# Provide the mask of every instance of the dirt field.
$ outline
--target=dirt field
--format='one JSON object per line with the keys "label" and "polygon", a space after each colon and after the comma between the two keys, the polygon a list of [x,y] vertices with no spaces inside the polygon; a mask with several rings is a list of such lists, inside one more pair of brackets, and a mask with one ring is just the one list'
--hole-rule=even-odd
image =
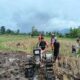
{"label": "dirt field", "polygon": [[[22,52],[7,52],[9,53],[3,52],[5,53],[1,52],[0,53],[0,80],[28,80],[30,79],[25,78],[24,71],[25,73],[25,64],[27,63],[28,55],[27,57],[26,53]],[[80,58],[68,57],[69,56],[65,57],[67,56],[61,56],[61,59],[55,63],[53,63],[53,73],[54,71],[53,76],[54,74],[55,78],[54,80],[79,80],[80,78]],[[39,74],[38,72],[39,76],[35,79],[36,78],[30,80],[46,80],[47,79],[42,78],[40,75],[42,74],[42,76],[43,76],[47,73],[43,71],[45,70],[44,69],[45,67],[39,71],[42,72]],[[42,73],[43,73],[44,73],[43,75]]]}
{"label": "dirt field", "polygon": [[[37,40],[36,36],[35,38],[32,38],[28,36],[18,35],[19,36],[4,35],[2,36],[0,36],[0,80],[27,80],[24,75],[24,69],[27,58],[27,54],[32,54],[33,50],[33,49],[36,45],[38,40]],[[80,58],[76,57],[71,54],[71,48],[72,44],[75,44],[76,43],[74,39],[65,39],[59,38],[58,40],[60,43],[61,49],[60,47],[60,52],[61,56],[60,60],[55,63],[53,63],[54,67],[53,65],[53,70],[56,77],[56,79],[54,80],[78,80],[80,79]],[[50,43],[50,38],[46,37],[45,40],[48,42],[49,46],[48,50],[51,52]],[[36,79],[39,80],[43,80],[41,79]],[[75,79],[75,78],[79,78],[79,79]],[[59,78],[60,76],[60,79]]]}

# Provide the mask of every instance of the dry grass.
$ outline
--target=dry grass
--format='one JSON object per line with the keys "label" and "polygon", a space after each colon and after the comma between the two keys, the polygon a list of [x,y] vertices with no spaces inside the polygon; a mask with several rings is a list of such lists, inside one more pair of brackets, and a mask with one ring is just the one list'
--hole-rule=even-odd
{"label": "dry grass", "polygon": [[[13,51],[24,51],[30,53],[32,53],[33,48],[35,47],[38,41],[37,37],[33,38],[32,38],[28,36],[12,36],[8,35],[10,36],[3,35],[5,36],[0,36],[0,50],[6,50],[10,51],[8,50]],[[58,40],[60,43],[60,47],[61,45],[60,50],[60,54],[70,55],[71,53],[71,48],[72,44],[75,44],[75,40],[71,39],[69,39],[63,38],[65,39],[59,38]],[[46,37],[45,39],[48,43],[49,47],[48,50],[51,51],[50,42],[50,38]],[[19,43],[21,44],[17,46],[18,43]]]}

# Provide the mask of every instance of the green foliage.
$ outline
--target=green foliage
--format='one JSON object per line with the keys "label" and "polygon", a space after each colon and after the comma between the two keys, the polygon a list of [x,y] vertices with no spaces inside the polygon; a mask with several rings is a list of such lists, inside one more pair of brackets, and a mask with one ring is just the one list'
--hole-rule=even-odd
{"label": "green foliage", "polygon": [[16,33],[17,34],[21,33],[20,32],[19,28]]}
{"label": "green foliage", "polygon": [[9,29],[7,29],[5,33],[8,34],[14,34],[14,31],[13,31]]}
{"label": "green foliage", "polygon": [[0,30],[1,34],[5,34],[5,26],[1,26]]}
{"label": "green foliage", "polygon": [[57,32],[46,32],[45,36],[46,36],[50,37],[51,35],[51,33],[53,33],[57,36],[59,37],[63,37],[63,35],[61,33]]}
{"label": "green foliage", "polygon": [[46,32],[46,34],[44,35],[48,36],[46,37],[51,36],[51,32]]}
{"label": "green foliage", "polygon": [[61,37],[63,37],[63,34],[59,32],[54,32],[56,36]]}
{"label": "green foliage", "polygon": [[34,25],[32,28],[32,31],[31,36],[38,36],[40,33],[35,27]]}
{"label": "green foliage", "polygon": [[80,27],[76,28],[73,29],[71,28],[69,33],[68,33],[64,36],[72,38],[80,37]]}
{"label": "green foliage", "polygon": [[19,29],[16,31],[14,31],[10,29],[6,29],[5,26],[1,26],[0,29],[0,34],[9,34],[16,35],[21,34]]}

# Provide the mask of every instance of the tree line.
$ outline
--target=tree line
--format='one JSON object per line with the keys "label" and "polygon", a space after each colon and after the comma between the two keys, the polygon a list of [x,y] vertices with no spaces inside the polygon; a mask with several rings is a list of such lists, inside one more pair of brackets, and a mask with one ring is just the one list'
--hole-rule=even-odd
{"label": "tree line", "polygon": [[80,26],[77,28],[70,28],[70,31],[69,29],[68,33],[63,34],[60,32],[55,31],[51,32],[47,31],[48,32],[40,31],[34,26],[32,28],[31,32],[27,33],[28,32],[24,33],[21,33],[19,29],[18,29],[15,31],[14,31],[10,29],[6,29],[5,26],[1,26],[0,29],[0,34],[6,34],[19,35],[24,35],[35,36],[39,36],[37,35],[42,34],[48,37],[49,35],[50,37],[52,32],[53,33],[57,36],[60,37],[64,37],[73,38],[80,37]]}
{"label": "tree line", "polygon": [[51,33],[54,33],[56,36],[61,37],[74,38],[80,37],[80,26],[77,28],[70,28],[68,32],[64,34],[63,34],[60,32],[56,31],[50,32],[38,31],[35,27],[35,26],[32,27],[32,31],[31,34],[30,32],[31,36],[38,36],[40,33],[46,36],[51,36]]}
{"label": "tree line", "polygon": [[69,33],[65,34],[66,37],[74,38],[79,37],[80,39],[80,26],[77,28],[70,28],[70,29]]}
{"label": "tree line", "polygon": [[0,34],[17,34],[15,35],[20,34],[20,30],[18,29],[15,31],[14,31],[10,29],[6,29],[5,26],[1,26],[0,29]]}

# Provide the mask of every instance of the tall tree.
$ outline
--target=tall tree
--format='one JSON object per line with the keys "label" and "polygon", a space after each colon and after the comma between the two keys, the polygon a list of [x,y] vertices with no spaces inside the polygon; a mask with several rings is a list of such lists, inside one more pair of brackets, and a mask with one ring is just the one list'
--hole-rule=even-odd
{"label": "tall tree", "polygon": [[6,28],[5,30],[5,26],[1,26],[1,30],[0,28],[1,32],[1,34],[5,34]]}
{"label": "tall tree", "polygon": [[7,29],[6,32],[7,34],[11,34],[13,32],[9,29]]}
{"label": "tall tree", "polygon": [[69,34],[67,35],[66,36],[74,38],[79,37],[80,37],[80,27],[76,28],[72,29],[71,27]]}
{"label": "tall tree", "polygon": [[31,36],[38,36],[39,35],[39,31],[35,28],[35,26],[32,27],[32,32]]}

